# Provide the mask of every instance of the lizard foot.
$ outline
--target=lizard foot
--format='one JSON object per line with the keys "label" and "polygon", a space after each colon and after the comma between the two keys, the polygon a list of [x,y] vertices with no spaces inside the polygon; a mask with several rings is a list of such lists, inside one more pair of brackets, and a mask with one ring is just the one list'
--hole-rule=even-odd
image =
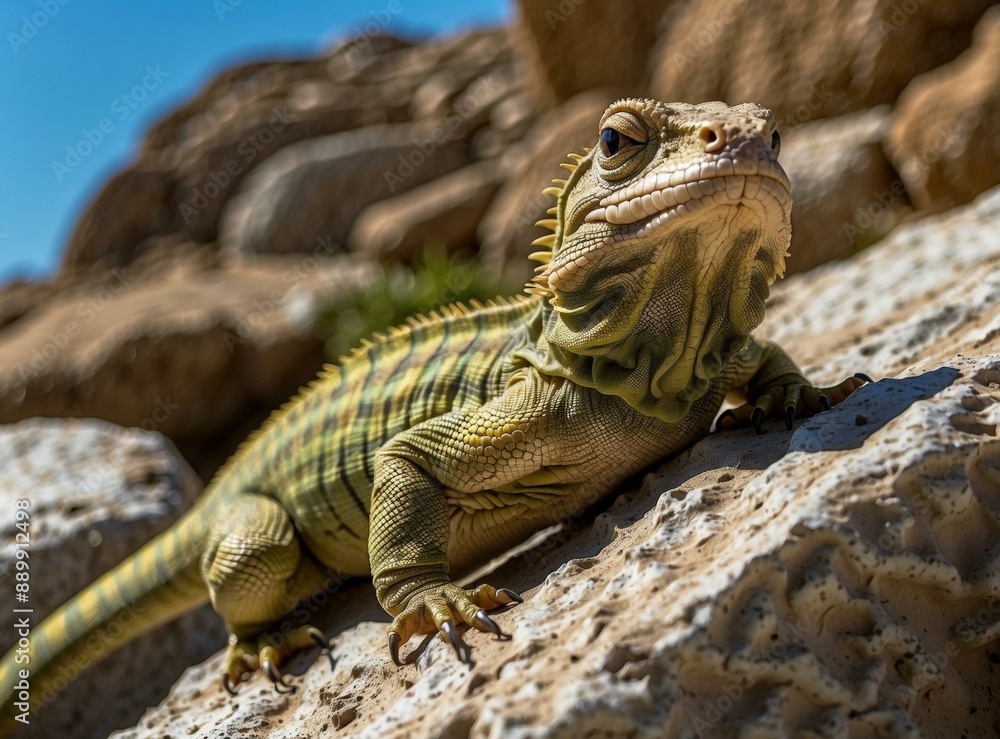
{"label": "lizard foot", "polygon": [[809,415],[830,409],[844,400],[860,387],[874,381],[865,373],[858,373],[834,386],[819,388],[800,383],[778,384],[763,390],[753,403],[746,403],[738,407],[724,411],[719,417],[715,427],[717,431],[727,430],[749,422],[758,434],[762,433],[762,424],[765,418],[773,416],[780,407],[787,428],[791,430],[795,417],[803,415]]}
{"label": "lizard foot", "polygon": [[402,666],[399,656],[399,649],[412,635],[439,632],[446,643],[452,646],[461,662],[470,662],[470,650],[458,634],[455,625],[463,621],[478,630],[493,633],[500,639],[509,638],[487,614],[486,610],[513,603],[524,602],[517,594],[505,588],[497,589],[484,584],[472,590],[465,590],[452,584],[436,585],[412,595],[404,608],[393,620],[388,633],[388,644],[391,657],[397,666]]}
{"label": "lizard foot", "polygon": [[239,683],[248,680],[251,674],[261,668],[271,681],[276,691],[282,694],[295,692],[296,688],[288,684],[278,669],[280,664],[289,656],[308,647],[317,646],[327,651],[332,667],[334,662],[328,642],[320,630],[311,626],[302,626],[285,635],[277,634],[263,634],[253,637],[239,639],[235,634],[230,634],[226,660],[226,670],[222,677],[223,685],[230,694],[236,695],[235,686]]}

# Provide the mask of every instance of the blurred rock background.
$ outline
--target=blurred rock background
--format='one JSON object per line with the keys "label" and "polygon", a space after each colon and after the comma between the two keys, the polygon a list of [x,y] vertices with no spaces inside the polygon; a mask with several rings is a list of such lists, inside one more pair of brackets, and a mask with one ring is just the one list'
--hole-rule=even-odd
{"label": "blurred rock background", "polygon": [[[242,439],[318,370],[366,335],[436,303],[516,291],[531,272],[526,259],[552,198],[542,194],[567,154],[595,144],[599,114],[618,96],[647,95],[670,101],[757,101],[774,109],[783,137],[781,160],[794,182],[792,273],[852,257],[900,225],[968,202],[1000,182],[1000,11],[984,0],[833,0],[827,3],[666,0],[533,0],[519,0],[513,24],[422,41],[385,35],[351,38],[317,57],[252,63],[226,70],[149,130],[134,160],[94,194],[69,238],[59,273],[48,282],[17,282],[0,290],[0,424],[36,417],[97,419],[163,434],[203,479],[208,479]],[[166,668],[165,687],[180,667]],[[82,573],[80,586],[99,573]]]}

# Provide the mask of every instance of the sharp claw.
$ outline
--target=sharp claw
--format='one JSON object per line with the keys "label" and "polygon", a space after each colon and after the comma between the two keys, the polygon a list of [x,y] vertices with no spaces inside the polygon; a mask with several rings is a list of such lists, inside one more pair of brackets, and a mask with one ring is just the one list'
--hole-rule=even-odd
{"label": "sharp claw", "polygon": [[854,374],[854,377],[862,380],[868,383],[875,383],[875,380],[867,374],[863,372],[858,372]]}
{"label": "sharp claw", "polygon": [[461,650],[459,646],[459,639],[455,631],[454,625],[452,621],[446,621],[441,624],[440,629],[446,640],[454,649],[459,661],[464,661]]}
{"label": "sharp claw", "polygon": [[478,623],[501,639],[509,638],[508,635],[503,632],[497,623],[490,618],[482,608],[476,612],[476,621]]}
{"label": "sharp claw", "polygon": [[320,630],[314,627],[309,627],[306,632],[320,648],[322,653],[326,653],[330,663],[332,671],[335,668],[336,663],[333,656],[332,647]]}
{"label": "sharp claw", "polygon": [[831,410],[832,406],[831,402],[827,396],[821,395],[818,401],[825,411]]}
{"label": "sharp claw", "polygon": [[792,405],[790,405],[785,407],[784,414],[786,426],[787,430],[792,430],[794,421],[796,408]]}
{"label": "sharp claw", "polygon": [[233,685],[228,674],[224,674],[222,678],[223,685],[226,690],[230,695],[235,696],[237,695],[237,691]]}
{"label": "sharp claw", "polygon": [[288,694],[296,692],[296,688],[285,683],[282,675],[277,670],[270,660],[265,660],[262,666],[264,671],[272,682],[276,691],[280,694]]}
{"label": "sharp claw", "polygon": [[394,633],[390,633],[388,639],[388,644],[391,658],[395,665],[402,667],[403,665],[399,658],[400,639],[398,634]]}
{"label": "sharp claw", "polygon": [[755,408],[751,416],[751,423],[757,434],[759,435],[763,433],[762,428],[762,424],[764,417],[764,410],[758,407],[759,408]]}
{"label": "sharp claw", "polygon": [[716,432],[723,430],[723,421],[730,419],[735,419],[735,414],[731,409],[727,409],[720,414],[715,427]]}
{"label": "sharp claw", "polygon": [[309,627],[306,632],[320,648],[324,650],[329,650],[330,646],[322,632],[320,632],[316,627]]}
{"label": "sharp claw", "polygon": [[520,604],[524,602],[522,597],[513,591],[509,589],[505,588],[496,589],[496,593],[504,596],[508,598],[510,602]]}

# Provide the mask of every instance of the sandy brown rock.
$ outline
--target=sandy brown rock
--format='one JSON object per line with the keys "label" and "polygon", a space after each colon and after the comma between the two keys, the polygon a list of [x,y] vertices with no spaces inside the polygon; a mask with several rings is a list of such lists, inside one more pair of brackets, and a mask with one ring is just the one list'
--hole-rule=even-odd
{"label": "sandy brown rock", "polygon": [[497,168],[494,162],[476,162],[400,195],[382,200],[366,207],[357,218],[347,238],[348,250],[387,260],[414,260],[426,248],[432,248],[449,254],[464,250],[471,253],[476,245],[476,228],[499,187]]}
{"label": "sandy brown rock", "polygon": [[955,61],[917,78],[905,89],[893,113],[893,122],[887,145],[891,157],[915,202],[922,208],[941,210],[969,201],[986,190],[1000,183],[1000,9],[993,9],[984,17],[976,28],[973,46]]}
{"label": "sandy brown rock", "polygon": [[240,254],[282,254],[311,251],[318,242],[342,246],[356,217],[367,206],[390,195],[402,193],[466,165],[472,160],[468,140],[445,127],[402,124],[397,126],[381,126],[314,139],[288,147],[255,170],[236,200],[226,209],[219,235],[226,248]]}
{"label": "sandy brown rock", "polygon": [[886,105],[868,111],[810,123],[795,127],[782,140],[780,160],[791,181],[793,198],[791,255],[787,262],[787,273],[802,272],[833,259],[845,258],[876,241],[891,229],[910,208],[906,188],[887,160],[882,148],[882,142],[888,130],[889,110]]}
{"label": "sandy brown rock", "polygon": [[[0,592],[10,599],[15,589],[16,557],[15,500],[28,500],[29,570],[28,602],[19,606],[31,608],[30,623],[36,627],[47,614],[170,525],[186,510],[202,487],[200,481],[170,443],[161,434],[122,428],[96,420],[33,419],[0,427],[0,503],[7,512],[0,527]],[[137,641],[102,662],[97,676],[76,682],[54,702],[33,714],[29,730],[17,733],[17,737],[106,736],[113,728],[132,725],[147,705],[159,702],[184,668],[217,650],[226,636],[213,612],[204,607]],[[0,652],[5,652],[16,640],[13,611],[6,607],[0,615]],[[108,695],[120,696],[121,700],[108,701]]]}
{"label": "sandy brown rock", "polygon": [[86,280],[68,281],[64,288],[38,294],[39,302],[0,332],[0,423],[10,423],[34,416],[97,417],[122,425],[160,431],[172,439],[199,470],[210,472],[255,425],[314,375],[324,361],[322,343],[313,322],[324,302],[367,279],[365,267],[338,260],[333,247],[316,246],[310,254],[225,266],[196,258],[141,261]]}
{"label": "sandy brown rock", "polygon": [[594,90],[580,95],[541,116],[527,132],[522,143],[511,150],[504,160],[505,178],[501,188],[479,226],[482,260],[492,268],[505,273],[511,281],[525,281],[532,276],[532,267],[526,256],[538,248],[531,246],[531,240],[550,232],[534,225],[538,220],[549,217],[545,212],[555,204],[555,197],[541,193],[556,178],[563,178],[566,172],[559,167],[570,152],[582,153],[584,148],[594,145],[599,135],[598,122],[605,109],[615,98],[610,90]]}
{"label": "sandy brown rock", "polygon": [[[751,429],[713,435],[666,464],[595,517],[564,523],[565,529],[505,563],[487,579],[525,592],[526,602],[496,616],[510,642],[468,631],[476,665],[462,666],[440,639],[413,642],[409,666],[397,671],[387,660],[382,623],[372,623],[371,589],[351,590],[308,603],[334,639],[335,669],[307,654],[291,666],[298,693],[278,697],[256,676],[238,704],[212,685],[221,657],[190,671],[166,701],[120,739],[175,734],[208,738],[222,731],[255,737],[319,736],[340,724],[339,735],[372,737],[447,736],[796,736],[819,730],[842,736],[987,736],[1000,707],[993,687],[1000,617],[995,586],[1000,528],[1000,275],[1000,189],[968,208],[901,228],[857,258],[788,279],[776,292],[766,326],[820,382],[833,382],[862,368],[881,379],[831,411],[797,423],[793,432],[770,420],[759,438]],[[198,697],[200,712],[183,712]]]}
{"label": "sandy brown rock", "polygon": [[657,38],[659,22],[670,0],[630,0],[612,3],[589,3],[584,0],[519,0],[517,4],[516,41],[527,72],[529,89],[542,105],[550,108],[592,88],[607,87],[617,97],[635,94],[648,79],[649,58]]}
{"label": "sandy brown rock", "polygon": [[662,20],[663,33],[653,59],[649,93],[663,100],[757,100],[774,110],[782,130],[812,120],[893,102],[913,77],[951,60],[969,46],[972,29],[985,10],[992,4],[989,0],[942,1],[850,0],[810,4],[789,0],[763,4],[684,0],[671,3]]}
{"label": "sandy brown rock", "polygon": [[170,172],[130,168],[116,175],[86,208],[69,239],[63,261],[66,266],[96,265],[106,269],[122,266],[134,259],[136,246],[145,238],[168,229],[173,220],[171,201],[176,183]]}
{"label": "sandy brown rock", "polygon": [[290,145],[356,129],[416,120],[469,136],[487,125],[494,107],[521,88],[520,73],[513,66],[508,30],[487,28],[416,44],[388,35],[363,36],[343,42],[326,54],[310,58],[265,60],[225,70],[186,103],[153,126],[140,147],[136,162],[112,179],[84,211],[63,260],[67,271],[84,268],[101,259],[98,270],[128,264],[138,255],[138,245],[146,238],[178,233],[187,241],[208,244],[218,238],[220,217],[246,178],[274,154]]}

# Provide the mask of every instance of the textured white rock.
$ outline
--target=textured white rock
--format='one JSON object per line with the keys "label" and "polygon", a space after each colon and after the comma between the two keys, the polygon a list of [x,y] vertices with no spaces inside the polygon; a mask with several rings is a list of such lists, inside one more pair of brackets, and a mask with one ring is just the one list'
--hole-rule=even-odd
{"label": "textured white rock", "polygon": [[[0,652],[5,653],[16,639],[12,606],[15,590],[15,570],[15,501],[28,500],[28,601],[17,606],[31,609],[30,624],[36,627],[47,614],[170,525],[189,506],[201,488],[200,481],[167,439],[158,433],[123,428],[98,420],[31,419],[0,427],[0,602],[7,606],[0,611]],[[161,699],[184,667],[217,649],[226,638],[215,615],[201,608],[151,635],[139,639],[105,661],[88,678],[74,682],[52,705],[42,707],[33,715],[29,730],[18,737],[105,736],[114,728],[132,724],[146,706]]]}
{"label": "textured white rock", "polygon": [[523,591],[526,602],[495,617],[511,641],[466,633],[476,665],[462,666],[437,637],[417,646],[414,665],[391,668],[384,645],[384,622],[366,585],[343,592],[314,619],[334,638],[335,670],[308,654],[291,663],[298,694],[277,697],[259,675],[233,700],[216,687],[220,656],[189,672],[164,703],[119,737],[326,736],[340,722],[338,736],[403,737],[988,736],[1000,709],[1000,481],[1000,285],[1000,191],[966,209],[900,229],[859,258],[789,280],[776,292],[766,327],[824,383],[861,369],[882,378],[834,409],[785,430],[780,421],[768,421],[760,438],[751,429],[711,436],[659,468],[589,521],[574,521],[500,566],[488,581]]}

